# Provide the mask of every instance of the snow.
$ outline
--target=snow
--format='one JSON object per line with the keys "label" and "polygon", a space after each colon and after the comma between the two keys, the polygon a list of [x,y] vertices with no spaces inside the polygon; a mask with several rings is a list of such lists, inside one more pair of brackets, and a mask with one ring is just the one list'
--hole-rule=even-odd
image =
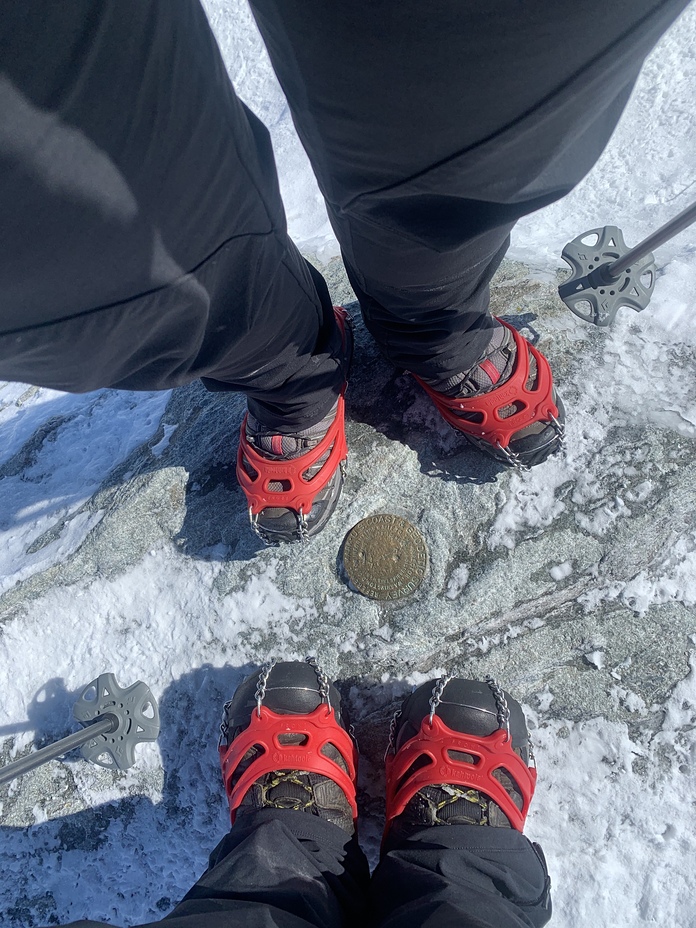
{"label": "snow", "polygon": [[601,670],[605,664],[605,655],[603,651],[599,650],[595,650],[584,655],[586,660],[591,666]]}
{"label": "snow", "polygon": [[557,581],[557,582],[567,578],[572,574],[573,570],[571,562],[566,561],[560,564],[555,565],[549,569],[549,573],[553,580]]}
{"label": "snow", "polygon": [[154,445],[152,446],[151,451],[154,457],[161,457],[169,446],[171,438],[178,426],[176,424],[170,425],[165,424],[163,427],[164,434],[162,439]]}
{"label": "snow", "polygon": [[689,811],[693,806],[693,761],[696,751],[696,662],[692,654],[690,675],[677,686],[666,706],[666,715],[660,731],[650,739],[632,738],[626,726],[597,719],[577,724],[544,721],[541,708],[538,713],[526,708],[527,717],[538,724],[532,731],[536,754],[542,767],[526,833],[543,846],[551,861],[554,897],[554,925],[606,924],[628,926],[651,924],[687,926],[693,924],[692,899],[693,820]]}
{"label": "snow", "polygon": [[461,564],[453,571],[448,582],[448,586],[445,594],[448,599],[455,600],[465,588],[469,578],[469,569],[466,564]]}
{"label": "snow", "polygon": [[[0,629],[0,750],[5,760],[26,750],[37,735],[51,741],[74,730],[70,709],[83,685],[107,669],[124,685],[144,679],[161,705],[163,730],[159,744],[140,747],[136,767],[119,775],[90,766],[73,757],[12,784],[0,808],[3,839],[0,908],[9,927],[92,917],[123,925],[163,917],[204,868],[208,852],[225,831],[226,811],[218,780],[214,713],[241,679],[283,640],[283,659],[304,658],[306,640],[330,661],[372,647],[383,698],[446,672],[438,661],[425,672],[382,666],[400,631],[388,613],[365,632],[345,623],[343,600],[327,594],[320,609],[336,631],[333,639],[314,640],[312,630],[319,616],[316,599],[284,592],[272,555],[248,560],[229,589],[221,564],[227,547],[211,545],[208,560],[187,557],[162,539],[121,572],[38,590],[31,599],[11,607]],[[696,758],[696,656],[689,654],[689,671],[661,706],[653,706],[624,682],[632,657],[619,661],[594,638],[576,651],[588,677],[610,668],[612,702],[630,714],[630,721],[556,718],[557,695],[546,684],[526,708],[541,774],[526,833],[543,845],[551,869],[556,926],[669,924],[684,928],[693,924],[692,873],[696,851],[693,765]],[[655,527],[641,509],[656,493],[660,475],[642,447],[611,443],[614,430],[653,424],[668,468],[674,442],[696,439],[694,288],[696,284],[696,253],[693,227],[657,251],[659,275],[652,303],[640,316],[623,310],[602,337],[568,318],[548,324],[577,344],[577,357],[564,381],[573,401],[566,456],[506,479],[481,544],[491,556],[522,556],[522,548],[570,521],[593,540],[624,530],[626,538],[648,538]],[[109,391],[73,396],[17,384],[0,384],[0,596],[66,562],[105,516],[89,502],[108,477],[142,445],[160,460],[182,427],[161,421],[169,395]],[[683,15],[651,55],[612,142],[591,174],[564,200],[519,222],[509,255],[530,265],[540,280],[550,280],[562,266],[561,249],[577,233],[613,221],[632,245],[696,199],[695,162],[696,6]],[[267,124],[272,134],[291,234],[304,250],[326,260],[339,252],[321,198],[247,6],[240,0],[204,0],[238,93]],[[672,538],[665,528],[666,543],[630,579],[601,579],[573,600],[587,611],[624,607],[639,616],[658,605],[696,606],[696,529]],[[491,634],[476,633],[467,644],[480,657],[546,625],[532,616]],[[550,590],[562,589],[583,574],[573,551],[558,550],[539,567]],[[463,554],[442,583],[442,598],[452,605],[472,589],[477,579]],[[411,450],[390,451],[381,440],[375,451],[391,474]],[[416,404],[406,414],[437,426],[429,406]],[[367,622],[371,615],[355,596],[354,614]],[[656,728],[642,723],[658,713]]]}
{"label": "snow", "polygon": [[[3,444],[2,508],[0,512],[0,594],[30,576],[64,559],[75,550],[99,520],[99,514],[80,510],[113,469],[150,436],[158,426],[168,398],[168,393],[137,394],[132,392],[100,391],[80,396],[67,396],[42,388],[26,403],[19,405],[18,384],[0,385],[0,434],[8,439]],[[54,528],[58,522],[64,525],[57,538],[43,536],[46,531]],[[13,466],[13,452],[23,447],[23,457]],[[34,435],[30,455],[24,443]]]}

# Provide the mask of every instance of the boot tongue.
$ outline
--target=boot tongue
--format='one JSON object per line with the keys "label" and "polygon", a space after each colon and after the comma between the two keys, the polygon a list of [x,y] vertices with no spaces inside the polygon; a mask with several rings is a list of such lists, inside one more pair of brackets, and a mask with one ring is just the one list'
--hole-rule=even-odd
{"label": "boot tongue", "polygon": [[483,793],[475,789],[445,784],[425,786],[414,795],[400,817],[402,827],[419,829],[425,826],[463,824],[510,828],[510,822],[499,807]]}
{"label": "boot tongue", "polygon": [[337,407],[337,403],[321,421],[305,429],[285,435],[275,434],[270,431],[258,420],[249,413],[246,426],[246,437],[250,444],[265,455],[271,458],[284,458],[289,459],[300,456],[315,447],[324,437],[335,417]]}
{"label": "boot tongue", "polygon": [[299,455],[308,447],[304,440],[294,435],[272,435],[268,434],[256,435],[251,435],[247,434],[247,438],[257,449],[270,457],[286,458]]}
{"label": "boot tongue", "polygon": [[285,774],[279,773],[275,781],[271,781],[273,785],[268,785],[266,790],[265,799],[266,803],[275,808],[296,809],[300,810],[311,804],[313,798],[308,776],[302,776],[299,771],[291,771]]}
{"label": "boot tongue", "polygon": [[492,331],[490,342],[479,361],[468,371],[455,374],[446,379],[420,378],[438,392],[448,397],[467,398],[489,392],[506,381],[513,370],[516,354],[516,347],[513,336],[505,326],[498,324]]}

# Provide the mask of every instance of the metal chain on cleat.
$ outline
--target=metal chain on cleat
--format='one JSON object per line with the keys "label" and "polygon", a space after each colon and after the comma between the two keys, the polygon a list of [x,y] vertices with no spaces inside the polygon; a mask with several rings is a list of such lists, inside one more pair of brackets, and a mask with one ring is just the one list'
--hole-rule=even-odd
{"label": "metal chain on cleat", "polygon": [[261,716],[261,707],[265,696],[268,679],[273,668],[278,661],[274,658],[264,664],[260,670],[255,693],[255,698],[257,706],[257,714],[260,719]]}
{"label": "metal chain on cleat", "polygon": [[437,679],[433,688],[429,704],[430,708],[429,723],[431,726],[437,707],[440,705],[445,688],[452,678],[450,675],[445,675]]}
{"label": "metal chain on cleat", "polygon": [[249,518],[251,527],[254,532],[266,545],[270,546],[275,544],[275,542],[267,536],[263,529],[258,522],[258,514],[253,515],[251,505],[248,510]]}
{"label": "metal chain on cleat", "polygon": [[298,530],[298,539],[302,542],[307,542],[309,539],[309,528],[308,523],[303,511],[303,507],[300,507],[297,514]]}
{"label": "metal chain on cleat", "polygon": [[523,465],[519,456],[516,452],[512,451],[509,447],[505,447],[499,442],[497,442],[497,446],[509,465],[519,471],[531,469],[528,465]]}
{"label": "metal chain on cleat", "polygon": [[559,443],[562,450],[564,446],[566,436],[565,427],[552,413],[550,417],[555,430],[559,438]]}
{"label": "metal chain on cleat", "polygon": [[495,700],[497,712],[497,719],[499,728],[506,730],[509,740],[510,734],[510,712],[504,691],[493,677],[488,675],[485,680]]}
{"label": "metal chain on cleat", "polygon": [[[258,514],[253,514],[250,506],[248,512],[251,527],[255,534],[268,546],[277,546],[278,541],[270,537],[258,522]],[[297,520],[297,537],[300,542],[308,542],[310,537],[308,521],[301,506],[299,512],[295,513]]]}
{"label": "metal chain on cleat", "polygon": [[536,760],[535,756],[532,741],[531,743],[531,736],[528,740],[527,748],[529,760],[528,766],[532,768],[536,768]]}
{"label": "metal chain on cleat", "polygon": [[[531,470],[531,465],[523,463],[519,455],[508,447],[504,447],[499,441],[496,446],[509,466],[520,472]],[[559,450],[564,450],[566,434],[564,426],[555,415],[549,414],[550,421],[554,431],[558,439],[558,446]]]}
{"label": "metal chain on cleat", "polygon": [[402,714],[402,709],[398,708],[394,713],[390,722],[388,745],[384,757],[385,761],[387,756],[390,753],[396,754],[396,729],[398,720]]}
{"label": "metal chain on cleat", "polygon": [[307,656],[304,661],[315,671],[319,685],[320,696],[323,702],[327,704],[331,709],[330,692],[330,682],[328,676],[319,665],[314,656]]}

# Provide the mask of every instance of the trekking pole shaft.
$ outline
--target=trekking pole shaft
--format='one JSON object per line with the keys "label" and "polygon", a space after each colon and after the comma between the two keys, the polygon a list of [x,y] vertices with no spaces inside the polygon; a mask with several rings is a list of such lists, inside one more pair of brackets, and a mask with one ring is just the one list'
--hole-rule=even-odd
{"label": "trekking pole shaft", "polygon": [[99,735],[108,733],[114,730],[115,722],[114,717],[104,717],[86,728],[0,768],[0,784],[8,782],[86,743]]}
{"label": "trekking pole shaft", "polygon": [[610,265],[606,269],[607,276],[615,280],[636,261],[666,242],[696,221],[696,202],[663,226]]}

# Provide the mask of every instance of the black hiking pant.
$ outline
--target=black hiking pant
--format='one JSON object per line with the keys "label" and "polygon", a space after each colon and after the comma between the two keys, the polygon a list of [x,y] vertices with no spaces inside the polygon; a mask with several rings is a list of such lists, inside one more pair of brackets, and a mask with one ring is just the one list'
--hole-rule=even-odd
{"label": "black hiking pant", "polygon": [[[355,838],[349,838],[339,827],[296,811],[268,809],[253,814],[251,825],[235,825],[211,855],[209,869],[166,918],[148,925],[169,928],[368,928],[541,928],[551,917],[548,873],[540,849],[521,834],[510,829],[460,825],[425,828],[410,839],[387,850],[370,881],[366,860]],[[104,923],[83,921],[72,924],[81,928],[102,928]]]}
{"label": "black hiking pant", "polygon": [[[244,391],[254,414],[281,433],[313,424],[331,408],[344,379],[338,334],[325,285],[289,240],[267,130],[235,96],[199,0],[38,0],[18,4],[4,0],[0,21],[0,377],[78,392],[106,386],[148,390],[173,387],[201,377],[209,388]],[[465,0],[352,0],[250,0],[320,186],[369,330],[393,362],[426,377],[457,373],[473,366],[489,340],[488,284],[507,247],[509,230],[518,218],[565,195],[593,165],[617,122],[646,54],[687,0],[525,0],[500,0],[493,5]]]}

